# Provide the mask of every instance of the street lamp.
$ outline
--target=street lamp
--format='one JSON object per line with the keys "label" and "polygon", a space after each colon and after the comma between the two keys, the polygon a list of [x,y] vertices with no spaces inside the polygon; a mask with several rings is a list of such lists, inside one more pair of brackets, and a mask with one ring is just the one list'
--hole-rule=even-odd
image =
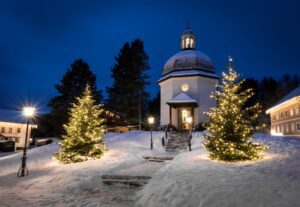
{"label": "street lamp", "polygon": [[153,148],[153,144],[152,133],[154,121],[154,117],[150,116],[152,117],[148,117],[148,122],[150,126],[151,134],[151,151]]}
{"label": "street lamp", "polygon": [[28,175],[28,170],[26,165],[26,161],[27,157],[26,158],[27,146],[28,134],[29,122],[30,118],[32,118],[34,116],[35,112],[35,108],[33,107],[28,106],[23,108],[23,116],[27,118],[26,133],[25,138],[25,142],[23,150],[23,155],[21,159],[22,161],[21,165],[17,174],[18,177],[24,177],[26,172],[26,175]]}
{"label": "street lamp", "polygon": [[192,151],[191,146],[192,133],[192,129],[193,127],[192,126],[193,118],[190,116],[186,118],[186,120],[190,127],[189,142],[188,140],[189,151]]}

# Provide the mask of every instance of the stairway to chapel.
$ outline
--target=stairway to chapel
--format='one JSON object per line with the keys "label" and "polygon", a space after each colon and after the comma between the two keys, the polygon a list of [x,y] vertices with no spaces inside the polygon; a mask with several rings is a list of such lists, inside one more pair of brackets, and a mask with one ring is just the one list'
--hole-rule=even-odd
{"label": "stairway to chapel", "polygon": [[189,136],[189,132],[179,132],[171,131],[168,133],[168,137],[166,141],[165,148],[166,151],[169,152],[187,151],[188,149]]}

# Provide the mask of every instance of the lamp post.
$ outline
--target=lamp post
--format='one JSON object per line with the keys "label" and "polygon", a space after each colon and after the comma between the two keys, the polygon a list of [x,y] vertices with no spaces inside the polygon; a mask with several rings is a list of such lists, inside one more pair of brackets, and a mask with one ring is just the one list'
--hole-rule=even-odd
{"label": "lamp post", "polygon": [[17,174],[18,177],[24,177],[26,173],[27,176],[28,174],[28,170],[26,164],[27,155],[26,157],[27,149],[28,134],[29,122],[30,118],[32,118],[34,116],[35,112],[35,108],[31,107],[24,107],[23,110],[23,117],[24,115],[27,119],[26,130],[25,141],[23,151],[23,155],[21,159],[22,161],[21,165]]}
{"label": "lamp post", "polygon": [[192,132],[193,125],[192,127],[193,118],[190,116],[186,118],[186,120],[190,127],[189,142],[188,140],[189,151],[192,151],[191,146]]}
{"label": "lamp post", "polygon": [[150,148],[152,151],[153,147],[153,142],[152,135],[154,120],[154,116],[153,118],[152,116],[148,118],[148,122],[150,126],[151,134],[151,148]]}

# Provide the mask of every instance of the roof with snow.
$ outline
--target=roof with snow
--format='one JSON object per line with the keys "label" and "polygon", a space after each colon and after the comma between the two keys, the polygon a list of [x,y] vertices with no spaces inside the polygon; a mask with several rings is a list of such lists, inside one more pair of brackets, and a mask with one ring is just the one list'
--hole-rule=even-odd
{"label": "roof with snow", "polygon": [[299,97],[300,99],[300,86],[299,86],[280,100],[271,108],[267,110],[267,114],[268,113],[272,110],[284,104],[288,101],[294,98],[295,98]]}
{"label": "roof with snow", "polygon": [[17,111],[4,109],[0,109],[0,122],[4,122],[19,123],[26,123],[26,118],[22,116],[22,112],[21,111]]}
{"label": "roof with snow", "polygon": [[194,76],[200,76],[212,78],[217,79],[221,78],[219,76],[212,73],[198,70],[181,70],[179,71],[174,71],[163,76],[157,81],[158,83],[165,80],[170,78],[173,77],[177,77]]}
{"label": "roof with snow", "polygon": [[186,94],[187,93],[182,92],[167,102],[167,104],[171,105],[174,104],[192,104],[197,105],[197,101]]}
{"label": "roof with snow", "polygon": [[167,62],[165,63],[162,75],[165,75],[173,71],[180,70],[200,70],[209,72],[214,73],[215,71],[211,60],[205,53],[195,50],[184,50],[177,53],[167,60]]}

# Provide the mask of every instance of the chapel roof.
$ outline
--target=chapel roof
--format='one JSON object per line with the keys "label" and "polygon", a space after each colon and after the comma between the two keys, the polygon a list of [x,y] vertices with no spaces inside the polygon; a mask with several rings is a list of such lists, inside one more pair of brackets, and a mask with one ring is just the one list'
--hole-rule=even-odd
{"label": "chapel roof", "polygon": [[163,76],[174,71],[187,70],[198,70],[213,73],[215,72],[215,69],[213,65],[212,61],[209,56],[204,53],[200,51],[196,50],[196,36],[192,30],[188,28],[188,29],[183,32],[181,39],[181,51],[180,51],[174,55],[169,58],[164,65],[162,75]]}

